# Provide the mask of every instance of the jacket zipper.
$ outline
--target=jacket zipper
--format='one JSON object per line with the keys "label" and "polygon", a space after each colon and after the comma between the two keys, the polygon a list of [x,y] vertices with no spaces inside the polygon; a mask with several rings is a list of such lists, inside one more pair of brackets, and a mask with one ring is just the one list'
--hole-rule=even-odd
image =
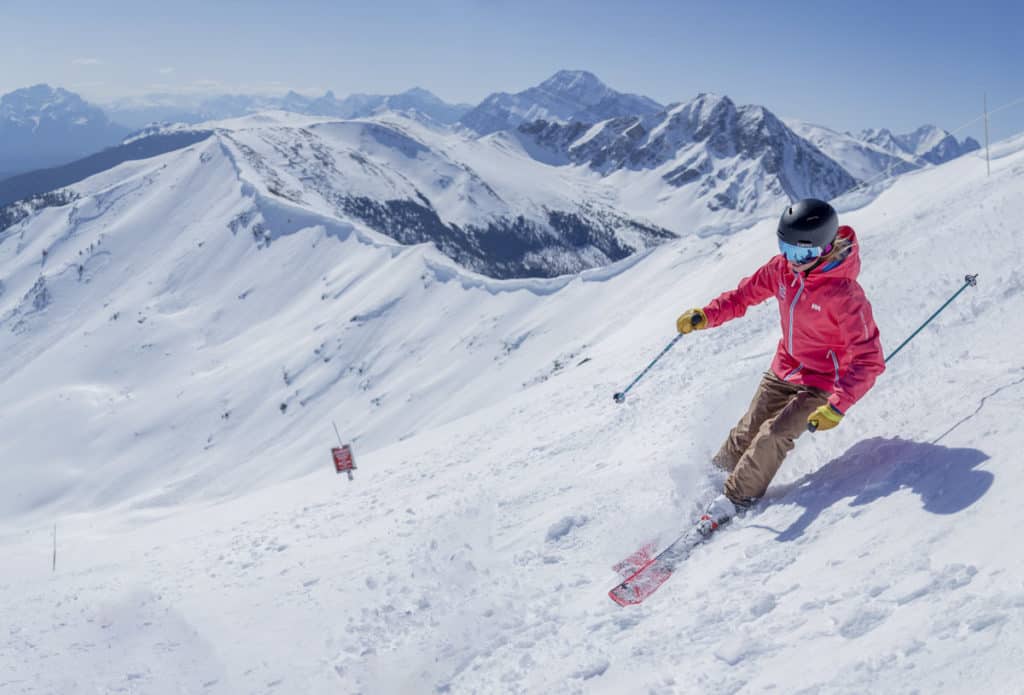
{"label": "jacket zipper", "polygon": [[833,350],[830,350],[828,354],[832,361],[834,366],[835,379],[834,382],[838,389],[840,380],[839,370],[839,366],[836,354]]}
{"label": "jacket zipper", "polygon": [[801,362],[798,367],[789,372],[783,379],[783,381],[787,381],[794,376],[802,369],[804,365]]}
{"label": "jacket zipper", "polygon": [[793,356],[793,340],[794,318],[796,305],[803,291],[805,286],[803,278],[800,274],[797,274],[796,278],[800,281],[800,286],[793,299],[790,306],[787,347],[790,355]]}

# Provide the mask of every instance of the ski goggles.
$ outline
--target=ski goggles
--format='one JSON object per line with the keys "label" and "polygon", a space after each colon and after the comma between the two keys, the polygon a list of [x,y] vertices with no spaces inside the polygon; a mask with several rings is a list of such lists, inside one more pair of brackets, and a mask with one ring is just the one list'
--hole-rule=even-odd
{"label": "ski goggles", "polygon": [[823,255],[828,249],[818,246],[798,246],[779,239],[778,242],[780,251],[790,262],[798,264],[806,263]]}

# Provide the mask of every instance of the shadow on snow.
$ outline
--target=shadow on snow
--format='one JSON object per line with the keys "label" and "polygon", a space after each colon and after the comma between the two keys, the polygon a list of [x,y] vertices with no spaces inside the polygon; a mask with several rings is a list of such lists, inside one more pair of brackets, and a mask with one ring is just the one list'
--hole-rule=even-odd
{"label": "shadow on snow", "polygon": [[980,450],[969,448],[954,448],[896,438],[871,438],[857,443],[842,455],[820,469],[777,491],[771,496],[780,501],[792,502],[804,508],[803,514],[786,529],[778,533],[777,541],[791,541],[799,538],[824,510],[848,498],[850,507],[864,506],[907,487],[920,497],[925,511],[945,515],[958,513],[978,501],[990,488],[995,476],[989,471],[975,469],[990,457]]}

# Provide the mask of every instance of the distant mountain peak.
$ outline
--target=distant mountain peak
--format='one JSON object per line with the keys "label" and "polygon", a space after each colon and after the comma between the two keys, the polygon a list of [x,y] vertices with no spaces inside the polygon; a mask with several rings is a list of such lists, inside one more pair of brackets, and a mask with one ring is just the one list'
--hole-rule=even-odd
{"label": "distant mountain peak", "polygon": [[664,107],[651,99],[638,95],[618,92],[607,85],[592,73],[582,70],[560,70],[538,85],[514,94],[502,92],[493,93],[461,119],[462,124],[481,134],[514,129],[523,123],[541,120],[556,123],[581,122],[594,123],[613,118],[632,116],[646,117],[662,111]]}
{"label": "distant mountain peak", "polygon": [[543,88],[562,91],[602,89],[610,88],[593,73],[585,70],[560,70],[539,85]]}
{"label": "distant mountain peak", "polygon": [[22,88],[0,96],[0,117],[8,117],[36,113],[49,113],[59,111],[63,113],[82,113],[88,111],[91,116],[98,116],[105,118],[100,110],[87,102],[78,94],[59,87],[53,87],[47,84],[38,84],[30,87]]}
{"label": "distant mountain peak", "polygon": [[5,173],[9,174],[62,164],[118,143],[130,131],[111,123],[103,111],[69,90],[44,84],[36,84],[0,96],[0,159]]}
{"label": "distant mountain peak", "polygon": [[688,103],[695,104],[708,104],[712,105],[720,103],[725,103],[735,106],[734,102],[727,96],[712,92],[700,92]]}
{"label": "distant mountain peak", "polygon": [[15,90],[0,97],[0,109],[15,111],[34,110],[40,110],[56,104],[65,104],[73,107],[86,106],[86,102],[77,94],[59,87],[53,87],[47,84],[39,84]]}
{"label": "distant mountain peak", "polygon": [[696,112],[699,120],[704,121],[714,118],[721,113],[731,113],[737,110],[736,104],[727,96],[714,93],[699,93],[694,99],[685,106],[689,106],[691,110]]}
{"label": "distant mountain peak", "polygon": [[620,93],[610,87],[593,73],[583,70],[561,70],[553,75],[533,89],[540,92],[561,96],[579,104],[587,106],[595,106],[607,100],[638,98],[643,99],[634,95]]}
{"label": "distant mountain peak", "polygon": [[15,96],[25,98],[44,98],[56,96],[74,96],[74,94],[63,88],[55,87],[45,83],[41,83],[15,90],[4,96],[5,98]]}
{"label": "distant mountain peak", "polygon": [[404,96],[428,99],[439,99],[438,97],[428,90],[421,87],[413,87],[403,92],[401,92],[399,96]]}

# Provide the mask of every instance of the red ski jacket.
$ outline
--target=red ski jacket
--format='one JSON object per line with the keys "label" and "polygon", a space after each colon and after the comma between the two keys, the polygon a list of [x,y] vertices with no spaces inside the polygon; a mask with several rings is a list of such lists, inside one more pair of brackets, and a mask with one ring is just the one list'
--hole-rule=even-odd
{"label": "red ski jacket", "polygon": [[873,318],[870,304],[857,280],[861,265],[856,237],[853,228],[842,226],[837,233],[853,243],[850,253],[837,265],[833,262],[815,269],[808,274],[794,272],[781,254],[774,257],[751,276],[743,279],[735,290],[727,291],[703,308],[710,328],[744,315],[747,308],[775,295],[778,300],[783,334],[771,367],[776,376],[790,382],[819,388],[831,393],[830,403],[843,414],[868,391],[885,368],[878,330]]}

